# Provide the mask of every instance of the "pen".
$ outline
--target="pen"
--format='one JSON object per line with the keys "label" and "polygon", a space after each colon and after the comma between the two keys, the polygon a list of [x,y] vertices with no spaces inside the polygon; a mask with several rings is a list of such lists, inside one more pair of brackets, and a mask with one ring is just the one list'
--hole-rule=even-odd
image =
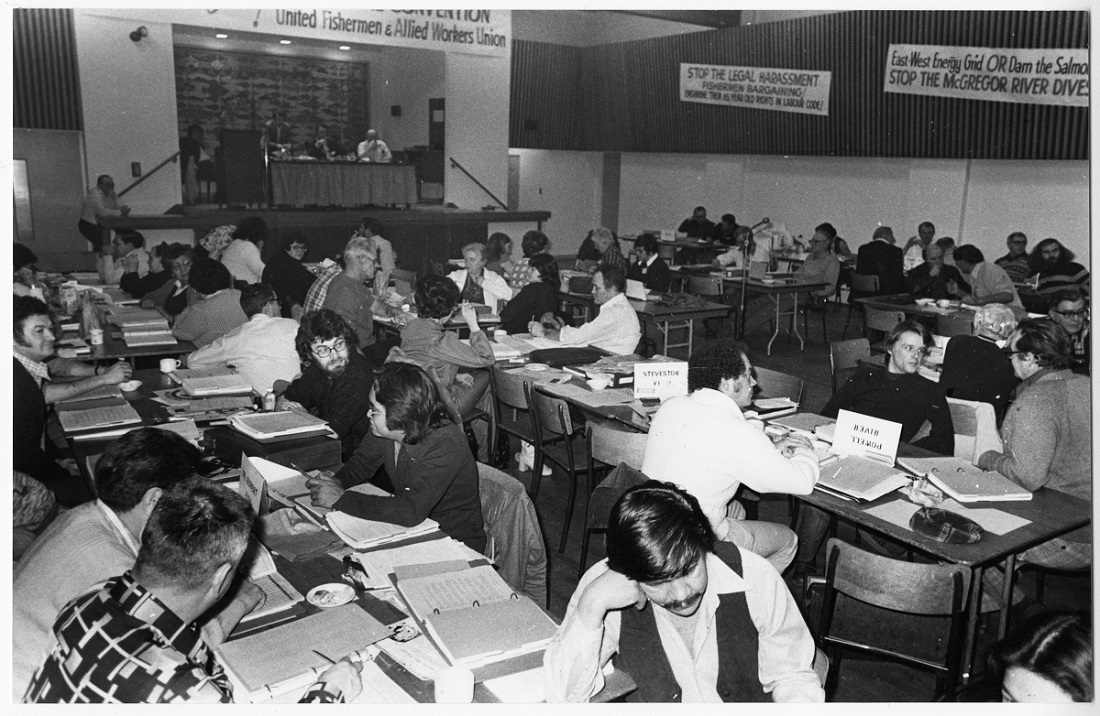
{"label": "pen", "polygon": [[334,665],[337,663],[326,655],[319,651],[315,649],[311,649],[311,651],[326,661],[330,664]]}

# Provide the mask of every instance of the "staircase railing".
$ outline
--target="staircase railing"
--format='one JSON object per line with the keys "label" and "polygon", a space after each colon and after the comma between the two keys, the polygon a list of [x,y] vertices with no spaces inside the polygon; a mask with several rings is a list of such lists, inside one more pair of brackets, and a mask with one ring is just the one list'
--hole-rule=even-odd
{"label": "staircase railing", "polygon": [[177,151],[157,165],[150,171],[144,174],[135,181],[117,193],[117,197],[121,197],[134,188],[155,174],[167,164],[177,162],[181,152]]}
{"label": "staircase railing", "polygon": [[468,171],[456,160],[452,157],[449,157],[450,162],[452,167],[457,168],[461,171],[498,204],[507,211],[509,207],[487,188],[475,177]]}

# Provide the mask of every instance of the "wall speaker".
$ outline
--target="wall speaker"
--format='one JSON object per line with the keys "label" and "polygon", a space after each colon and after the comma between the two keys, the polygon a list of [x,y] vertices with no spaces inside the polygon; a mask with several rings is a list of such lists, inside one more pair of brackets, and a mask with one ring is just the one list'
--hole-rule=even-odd
{"label": "wall speaker", "polygon": [[396,117],[400,117],[402,114],[402,109],[400,105],[391,105],[391,116]]}

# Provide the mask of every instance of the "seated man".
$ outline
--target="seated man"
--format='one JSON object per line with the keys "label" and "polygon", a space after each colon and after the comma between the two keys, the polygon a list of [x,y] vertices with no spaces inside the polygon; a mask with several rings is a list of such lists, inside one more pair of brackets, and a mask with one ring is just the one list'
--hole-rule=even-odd
{"label": "seated man", "polygon": [[584,246],[582,244],[582,251],[578,253],[576,267],[578,271],[594,272],[600,264],[604,264],[623,267],[624,273],[627,269],[627,263],[614,234],[608,229],[604,227],[598,227],[591,232],[592,245],[598,255],[591,259],[582,258]]}
{"label": "seated man", "polygon": [[144,249],[145,239],[141,233],[131,230],[119,230],[110,245],[105,244],[103,249],[96,259],[96,267],[100,279],[106,284],[119,284],[124,273],[133,271],[140,277],[150,273],[150,253]]}
{"label": "seated man", "polygon": [[240,291],[232,287],[232,277],[228,269],[216,260],[201,260],[190,269],[189,279],[190,285],[199,299],[196,303],[183,310],[175,320],[172,332],[177,339],[191,341],[198,347],[208,345],[231,330],[247,322],[247,318],[240,306]]}
{"label": "seated man", "polygon": [[[821,282],[827,285],[823,288],[810,292],[811,299],[825,299],[835,293],[841,266],[838,258],[830,252],[830,224],[821,224],[816,230],[810,241],[809,254],[807,258],[795,273],[797,278],[807,282]],[[754,299],[746,308],[746,317],[744,333],[748,334],[775,320],[775,301],[779,301],[781,309],[788,312],[794,309],[794,300],[790,294],[780,294],[776,296],[763,295]],[[808,301],[805,294],[800,293],[796,296],[800,306]]]}
{"label": "seated man", "polygon": [[1016,307],[1022,310],[1023,306],[1014,285],[1006,272],[998,265],[985,261],[984,256],[977,247],[969,244],[961,246],[954,250],[956,266],[970,284],[970,290],[956,290],[960,298],[964,303],[975,305],[998,304]]}
{"label": "seated man", "polygon": [[723,214],[719,223],[714,226],[710,233],[709,238],[712,242],[728,245],[734,245],[734,233],[739,228],[736,222],[736,217],[732,214]]}
{"label": "seated man", "polygon": [[1018,231],[1010,234],[1006,241],[1008,253],[994,261],[997,265],[1004,269],[1014,283],[1024,283],[1032,273],[1027,251],[1027,235]]}
{"label": "seated man", "polygon": [[[255,514],[245,498],[223,486],[197,480],[163,493],[152,510],[143,532],[134,567],[111,578],[69,602],[54,621],[54,645],[34,675],[22,701],[40,703],[231,703],[232,685],[197,626],[195,621],[221,600],[230,587],[246,547]],[[323,674],[302,700],[331,702],[354,698],[362,688],[356,665],[342,660]]]}
{"label": "seated man", "polygon": [[954,252],[957,247],[954,238],[945,236],[936,240],[935,243],[943,252],[945,265],[952,266],[956,266]]}
{"label": "seated man", "polygon": [[[904,253],[895,245],[896,240],[890,227],[880,226],[873,233],[871,242],[863,245],[857,250],[856,273],[879,276],[879,293],[885,295],[902,293],[906,291],[903,270]],[[860,297],[859,293],[853,290],[853,298]]]}
{"label": "seated man", "polygon": [[951,299],[960,300],[959,291],[969,291],[970,287],[956,267],[945,265],[943,250],[933,242],[924,249],[925,262],[910,271],[906,277],[906,287],[913,298]]}
{"label": "seated man", "polygon": [[122,266],[123,272],[119,279],[119,287],[131,296],[139,299],[163,286],[172,279],[172,272],[167,268],[165,258],[168,251],[177,244],[162,243],[154,246],[149,255],[147,270],[146,274],[140,274],[138,270],[138,262],[127,259]]}
{"label": "seated man", "polygon": [[[194,290],[190,288],[190,273],[195,261],[193,248],[183,244],[175,243],[164,249],[162,261],[169,274],[169,279],[157,288],[150,288],[141,301],[142,308],[160,308],[170,316],[178,316],[188,307],[197,303],[198,298]],[[123,276],[124,281],[129,274]]]}
{"label": "seated man", "polygon": [[187,368],[206,368],[224,365],[231,365],[252,384],[254,390],[262,396],[270,391],[276,380],[291,381],[300,373],[300,364],[295,345],[295,338],[299,329],[297,320],[279,317],[280,310],[274,291],[265,284],[249,284],[240,293],[240,305],[249,321],[207,345],[191,353],[186,360]]}
{"label": "seated man", "polygon": [[741,412],[751,406],[755,383],[744,344],[731,341],[713,341],[696,350],[689,359],[689,396],[673,398],[663,403],[652,419],[641,470],[650,478],[675,483],[698,499],[718,538],[764,557],[781,573],[794,558],[798,538],[787,526],[768,522],[744,520],[739,503],[733,503],[734,517],[726,516],[740,484],[762,493],[810,494],[819,476],[818,463],[810,442],[800,437],[786,437],[776,445],[760,430],[748,423]]}
{"label": "seated man", "polygon": [[594,319],[576,328],[565,325],[565,321],[551,313],[544,314],[538,322],[530,322],[529,328],[533,335],[560,341],[564,345],[591,345],[619,355],[627,355],[634,352],[641,337],[641,328],[637,314],[625,296],[626,276],[624,267],[601,264],[594,275],[592,288],[593,300],[600,310]]}
{"label": "seated man", "polygon": [[1085,295],[1079,289],[1068,289],[1054,294],[1048,314],[1049,318],[1062,327],[1070,337],[1072,354],[1071,367],[1075,373],[1090,375],[1090,313]]}
{"label": "seated man", "polygon": [[1038,261],[1032,260],[1042,267],[1039,272],[1036,293],[1042,300],[1049,302],[1057,292],[1070,288],[1077,288],[1087,296],[1090,290],[1090,275],[1085,267],[1073,261],[1075,256],[1056,239],[1048,238],[1038,244],[1035,251],[1039,257]]}
{"label": "seated man", "polygon": [[[1046,319],[1021,321],[1004,351],[1010,355],[1015,375],[1023,381],[1017,389],[1017,398],[1006,416],[1001,432],[1005,452],[987,451],[979,457],[978,466],[987,470],[995,470],[1031,492],[1044,487],[1077,496],[1089,502],[1092,493],[1091,420],[1091,384],[1087,377],[1075,375],[1068,368],[1072,357],[1069,337],[1059,325]],[[1092,555],[1092,529],[1087,526],[1027,550],[1018,556],[1019,562],[1029,562],[1060,569],[1076,569],[1090,566]]]}
{"label": "seated man", "polygon": [[682,221],[676,232],[685,234],[690,238],[708,239],[715,226],[714,223],[707,219],[707,213],[705,207],[701,206],[696,206],[693,211],[692,216]]}
{"label": "seated man", "polygon": [[627,279],[636,280],[642,282],[648,290],[659,292],[668,292],[671,281],[671,273],[667,264],[658,254],[658,244],[657,237],[651,234],[642,234],[635,240],[635,251],[637,260],[631,263],[627,275]]}
{"label": "seated man", "polygon": [[[377,340],[374,332],[373,315],[375,299],[369,286],[377,270],[377,250],[369,238],[357,236],[349,240],[344,251],[344,269],[329,279],[321,306],[336,313],[351,327],[357,338],[357,345],[376,363],[384,362],[386,351],[376,346]],[[318,282],[322,281],[325,277],[319,277]]]}
{"label": "seated man", "polygon": [[136,560],[143,530],[150,513],[165,490],[194,476],[202,458],[200,451],[177,434],[152,428],[144,428],[124,434],[109,445],[96,463],[95,472],[98,500],[81,505],[58,517],[17,564],[14,571],[12,638],[13,694],[15,701],[21,700],[34,671],[48,653],[52,639],[51,628],[62,606],[94,585],[131,568]]}
{"label": "seated man", "polygon": [[300,312],[305,303],[307,294],[316,279],[315,275],[303,265],[302,260],[308,249],[306,239],[301,231],[293,231],[284,238],[280,249],[265,265],[261,281],[273,288],[280,303],[284,317],[295,317],[293,312],[295,305]]}
{"label": "seated man", "polygon": [[812,667],[815,656],[814,642],[793,599],[777,572],[757,555],[715,539],[714,533],[696,498],[672,485],[650,480],[625,492],[612,509],[607,529],[607,559],[588,569],[570,600],[562,626],[544,654],[544,691],[548,702],[583,702],[604,688],[603,666],[614,657],[616,666],[631,674],[638,685],[637,700],[652,702],[824,702],[824,691]]}
{"label": "seated man", "polygon": [[933,243],[936,230],[934,224],[929,221],[925,221],[918,225],[918,234],[910,238],[903,249],[904,257],[903,270],[907,275],[920,265],[924,250]]}
{"label": "seated man", "polygon": [[385,297],[390,278],[396,268],[397,257],[391,242],[381,236],[382,226],[376,219],[366,215],[362,220],[353,234],[353,238],[359,236],[369,239],[373,247],[377,269],[373,279],[374,292],[376,296]]}
{"label": "seated man", "polygon": [[379,139],[378,131],[371,129],[366,134],[366,139],[357,145],[357,157],[360,161],[376,163],[387,163],[392,162],[392,154],[385,141]]}
{"label": "seated man", "polygon": [[297,404],[325,420],[341,441],[343,461],[349,459],[370,429],[369,394],[374,379],[371,362],[358,351],[355,334],[339,315],[326,309],[303,314],[295,342],[301,364],[306,366],[301,376],[288,385],[286,381],[276,380],[273,387],[278,396],[277,407],[281,410]]}
{"label": "seated man", "polygon": [[[73,464],[71,470],[59,463],[60,454],[45,432],[48,406],[75,397],[99,387],[118,384],[130,379],[131,366],[123,360],[110,367],[101,367],[55,356],[55,337],[48,307],[42,301],[30,296],[17,296],[13,298],[14,341],[13,398],[10,415],[13,428],[13,467],[49,487],[62,505],[71,507],[87,501],[93,497]],[[69,382],[52,382],[57,377],[77,378]]]}

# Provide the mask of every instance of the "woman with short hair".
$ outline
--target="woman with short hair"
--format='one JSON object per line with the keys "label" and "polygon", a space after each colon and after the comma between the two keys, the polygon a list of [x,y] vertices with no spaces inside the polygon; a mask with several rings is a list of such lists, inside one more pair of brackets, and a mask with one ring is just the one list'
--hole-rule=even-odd
{"label": "woman with short hair", "polygon": [[547,254],[538,254],[530,259],[531,280],[501,311],[501,328],[509,334],[527,332],[529,322],[539,320],[546,312],[558,314],[560,303],[560,279],[559,266],[553,257]]}
{"label": "woman with short hair", "polygon": [[473,243],[461,247],[465,268],[449,273],[447,277],[459,287],[463,301],[488,305],[492,312],[498,310],[498,302],[510,300],[512,296],[512,290],[499,274],[486,268],[485,244]]}
{"label": "woman with short hair", "polygon": [[[436,384],[422,368],[410,363],[397,362],[385,364],[369,395],[371,430],[349,461],[334,475],[326,471],[308,482],[314,505],[331,508],[361,518],[412,527],[430,518],[439,523],[441,531],[478,552],[483,552],[486,544],[479,493],[477,467],[461,427],[451,422]],[[380,496],[348,491],[351,487],[368,482],[383,465],[394,490],[392,496]]]}
{"label": "woman with short hair", "polygon": [[1014,312],[1003,304],[993,303],[982,306],[976,313],[973,322],[973,335],[959,335],[951,337],[945,349],[939,386],[946,397],[988,403],[993,406],[998,427],[1003,421],[1012,392],[1019,383],[1009,359],[1002,354],[1001,347],[1015,329],[1017,322]]}

